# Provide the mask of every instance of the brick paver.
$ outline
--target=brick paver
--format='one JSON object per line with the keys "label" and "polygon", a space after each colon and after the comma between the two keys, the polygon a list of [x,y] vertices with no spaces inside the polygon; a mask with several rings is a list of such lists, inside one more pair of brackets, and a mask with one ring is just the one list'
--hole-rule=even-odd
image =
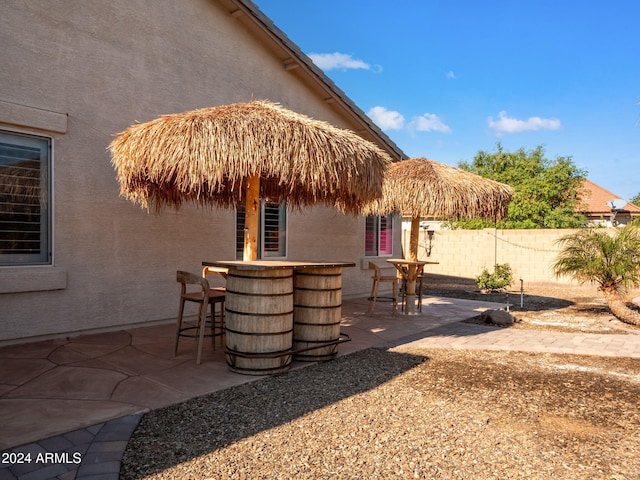
{"label": "brick paver", "polygon": [[118,480],[121,460],[129,438],[140,421],[142,414],[124,417],[70,432],[4,451],[8,460],[15,459],[13,463],[3,463],[0,467],[0,480]]}

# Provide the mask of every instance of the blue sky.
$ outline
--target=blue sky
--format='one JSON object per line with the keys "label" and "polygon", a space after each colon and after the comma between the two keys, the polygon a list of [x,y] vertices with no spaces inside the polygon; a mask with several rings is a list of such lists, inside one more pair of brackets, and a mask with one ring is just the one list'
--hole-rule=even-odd
{"label": "blue sky", "polygon": [[424,157],[455,166],[461,161],[471,161],[479,150],[494,152],[499,141],[506,151],[544,146],[547,158],[571,157],[578,168],[586,170],[589,179],[627,200],[640,193],[640,2],[633,0],[583,1],[573,0],[321,0],[254,0],[261,10],[327,74],[409,157]]}

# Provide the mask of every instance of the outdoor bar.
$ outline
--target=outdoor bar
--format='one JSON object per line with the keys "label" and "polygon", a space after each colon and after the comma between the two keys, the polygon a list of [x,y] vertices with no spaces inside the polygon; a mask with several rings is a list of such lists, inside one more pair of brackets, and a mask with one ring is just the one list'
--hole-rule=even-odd
{"label": "outdoor bar", "polygon": [[[190,203],[203,207],[234,208],[245,207],[243,261],[204,262],[204,266],[220,266],[228,268],[226,297],[227,327],[227,362],[234,372],[260,375],[287,371],[295,354],[307,361],[303,352],[316,349],[321,359],[333,359],[338,348],[329,349],[342,341],[339,331],[341,296],[341,268],[356,264],[345,262],[286,262],[257,260],[260,200],[266,198],[292,209],[321,204],[346,213],[359,214],[366,203],[381,196],[383,176],[393,161],[387,152],[354,132],[300,114],[268,101],[253,101],[222,105],[162,116],[146,123],[135,124],[118,134],[109,146],[123,197],[157,213],[168,207],[178,210],[182,205]],[[314,308],[319,312],[327,310],[328,315],[308,314]],[[308,275],[295,279],[295,273],[305,270]]]}
{"label": "outdoor bar", "polygon": [[342,299],[342,268],[355,266],[354,262],[267,261],[263,260],[247,261],[203,261],[202,265],[228,268],[225,310],[225,328],[226,332],[225,355],[229,369],[237,373],[252,375],[264,375],[287,372],[293,359],[301,361],[320,361],[333,359],[337,354],[339,344],[350,340],[340,333],[340,326]]}

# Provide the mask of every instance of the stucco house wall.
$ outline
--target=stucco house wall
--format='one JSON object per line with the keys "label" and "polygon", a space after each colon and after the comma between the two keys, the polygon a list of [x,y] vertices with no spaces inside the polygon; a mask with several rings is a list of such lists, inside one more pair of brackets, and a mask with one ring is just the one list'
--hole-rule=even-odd
{"label": "stucco house wall", "polygon": [[[174,273],[179,269],[200,272],[202,260],[235,259],[235,212],[186,206],[180,210],[150,214],[120,197],[107,147],[114,135],[137,121],[144,122],[164,114],[254,99],[268,99],[300,113],[356,131],[394,154],[384,137],[370,132],[350,107],[327,96],[326,86],[312,80],[305,66],[284,65],[279,41],[247,19],[247,3],[239,0],[156,0],[149,2],[87,0],[80,2],[41,0],[5,0],[0,18],[0,59],[5,68],[0,69],[0,129],[48,136],[53,139],[53,266],[0,267],[0,343],[168,320],[177,315],[178,291]],[[301,212],[291,212],[288,221],[288,258],[294,260],[344,260],[358,262],[358,267],[345,270],[344,295],[363,295],[370,287],[370,273],[360,267],[364,251],[364,217],[341,214],[328,207],[314,207]],[[396,222],[395,255],[401,255],[400,221]]]}

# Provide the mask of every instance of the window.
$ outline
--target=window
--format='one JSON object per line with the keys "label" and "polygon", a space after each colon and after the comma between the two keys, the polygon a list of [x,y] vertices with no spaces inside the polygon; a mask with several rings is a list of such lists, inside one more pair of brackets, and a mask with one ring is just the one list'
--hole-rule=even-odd
{"label": "window", "polygon": [[365,223],[365,256],[373,256],[392,255],[393,251],[392,239],[393,235],[393,218],[391,214],[387,216],[367,216]]}
{"label": "window", "polygon": [[43,137],[0,131],[0,266],[51,264],[51,140]]}
{"label": "window", "polygon": [[[260,229],[258,243],[258,256],[263,259],[270,258],[286,258],[286,203],[282,204],[261,200],[260,219]],[[236,258],[240,260],[243,258],[244,238],[245,207],[243,206],[237,209],[236,236]]]}

